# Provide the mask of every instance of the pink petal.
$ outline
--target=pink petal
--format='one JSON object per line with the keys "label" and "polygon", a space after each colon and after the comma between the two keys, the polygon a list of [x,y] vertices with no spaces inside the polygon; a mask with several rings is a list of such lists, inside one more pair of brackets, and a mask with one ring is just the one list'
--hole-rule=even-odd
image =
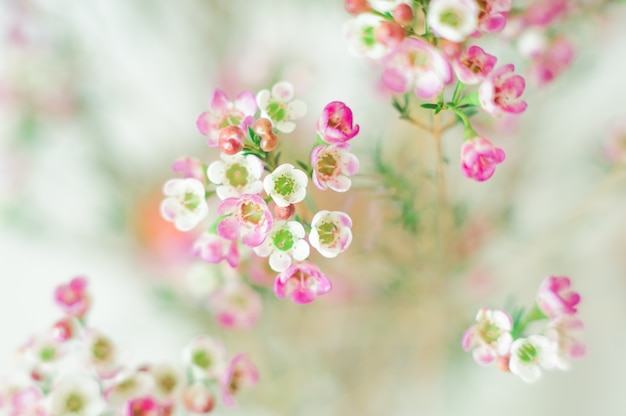
{"label": "pink petal", "polygon": [[224,91],[220,89],[216,89],[213,95],[210,105],[211,110],[214,112],[220,113],[228,110],[231,103]]}

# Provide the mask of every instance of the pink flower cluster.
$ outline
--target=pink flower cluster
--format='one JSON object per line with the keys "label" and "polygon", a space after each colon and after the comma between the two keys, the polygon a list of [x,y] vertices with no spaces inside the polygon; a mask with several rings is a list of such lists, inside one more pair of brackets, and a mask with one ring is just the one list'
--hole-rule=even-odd
{"label": "pink flower cluster", "polygon": [[235,405],[235,395],[245,388],[257,384],[258,371],[246,354],[239,354],[229,359],[223,346],[217,341],[207,336],[200,336],[192,340],[184,350],[182,364],[167,363],[147,364],[133,369],[120,364],[120,354],[110,338],[85,323],[86,308],[75,307],[89,299],[86,278],[80,277],[58,287],[54,298],[65,315],[45,332],[31,338],[19,351],[23,361],[23,373],[2,375],[8,380],[0,389],[0,413],[12,416],[45,416],[113,414],[123,416],[162,416],[175,414],[179,408],[194,414],[209,414],[220,402],[227,406]]}
{"label": "pink flower cluster", "polygon": [[[462,345],[466,351],[472,350],[475,361],[479,364],[484,365],[496,362],[502,371],[509,371],[530,384],[541,377],[543,369],[558,369],[565,370],[569,368],[569,359],[582,357],[585,353],[585,346],[576,336],[583,328],[583,323],[576,316],[580,295],[572,290],[570,278],[550,276],[541,283],[536,298],[536,305],[524,315],[518,313],[515,321],[506,311],[481,309],[476,316],[476,324],[470,327],[463,336]],[[523,335],[526,328],[531,322],[549,320],[541,334]]]}
{"label": "pink flower cluster", "polygon": [[[320,190],[348,191],[352,184],[350,178],[359,170],[359,160],[350,150],[349,141],[356,137],[360,129],[354,122],[351,108],[341,101],[330,102],[325,106],[316,123],[317,144],[310,153],[309,162],[279,163],[279,134],[292,132],[296,127],[295,121],[304,115],[307,106],[295,97],[293,85],[284,81],[256,94],[245,90],[232,103],[221,89],[214,92],[209,111],[200,114],[197,124],[200,133],[209,138],[208,144],[221,150],[220,159],[205,165],[197,159],[188,157],[179,159],[174,165],[174,170],[183,176],[179,179],[172,179],[164,185],[165,198],[161,205],[161,214],[181,231],[191,231],[201,224],[207,224],[193,247],[194,254],[208,263],[219,263],[225,260],[232,269],[240,266],[240,250],[251,250],[259,257],[268,257],[269,266],[275,274],[275,292],[278,297],[289,297],[298,303],[307,303],[331,290],[331,283],[316,265],[307,260],[313,247],[324,257],[334,257],[347,249],[352,241],[352,221],[346,213],[335,211],[308,212],[307,204],[300,204],[306,199],[309,180]],[[260,309],[251,290],[242,289],[247,284],[238,279],[222,279],[219,296],[212,292],[210,298],[221,324],[230,327],[247,327],[254,321],[251,311]],[[207,200],[214,195],[220,200],[216,210],[217,217],[211,224]],[[239,313],[234,312],[231,293],[243,294],[247,308],[239,308]]]}

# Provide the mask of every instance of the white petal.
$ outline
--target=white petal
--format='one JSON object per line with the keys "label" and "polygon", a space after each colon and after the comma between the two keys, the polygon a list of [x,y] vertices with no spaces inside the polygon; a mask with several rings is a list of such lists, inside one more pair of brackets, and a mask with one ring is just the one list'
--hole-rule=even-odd
{"label": "white petal", "polygon": [[228,198],[240,196],[240,192],[237,191],[237,189],[231,186],[219,186],[217,187],[216,188],[216,194],[220,200],[224,200]]}
{"label": "white petal", "polygon": [[281,132],[284,133],[288,133],[286,134],[293,132],[295,129],[296,125],[294,122],[290,121],[283,121],[276,124],[276,128]]}
{"label": "white petal", "polygon": [[304,238],[305,234],[305,230],[302,224],[296,221],[288,221],[287,223],[286,221],[286,226],[291,233],[295,236],[299,238]]}
{"label": "white petal", "polygon": [[256,100],[258,105],[260,109],[264,110],[267,106],[269,103],[270,97],[271,95],[269,90],[262,90],[257,93]]}
{"label": "white petal", "polygon": [[269,260],[269,264],[272,269],[277,272],[281,272],[287,269],[291,265],[292,261],[290,256],[284,252],[277,250],[275,250],[270,256]]}
{"label": "white petal", "polygon": [[299,188],[293,193],[289,199],[294,204],[303,201],[306,196],[306,188]]}
{"label": "white petal", "polygon": [[299,100],[294,100],[288,104],[286,109],[289,119],[293,120],[301,118],[306,114],[307,110],[307,106],[303,101]]}
{"label": "white petal", "polygon": [[304,260],[305,259],[309,256],[310,252],[310,248],[308,243],[304,240],[300,240],[298,241],[297,241],[293,248],[292,255],[295,260],[300,261]]}
{"label": "white petal", "polygon": [[215,161],[208,166],[207,172],[207,176],[210,181],[215,184],[222,184],[226,176],[226,166],[224,162],[220,161]]}
{"label": "white petal", "polygon": [[276,99],[280,102],[287,102],[293,99],[294,95],[294,88],[292,84],[286,81],[282,81],[275,84],[272,88],[272,94],[271,92],[272,97]]}

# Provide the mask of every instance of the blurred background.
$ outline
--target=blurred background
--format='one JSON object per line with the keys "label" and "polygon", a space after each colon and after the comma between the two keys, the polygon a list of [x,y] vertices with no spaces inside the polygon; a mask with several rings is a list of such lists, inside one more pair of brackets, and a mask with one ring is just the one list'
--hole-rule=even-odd
{"label": "blurred background", "polygon": [[[618,3],[579,17],[560,27],[577,48],[574,65],[548,86],[527,86],[528,110],[519,118],[500,120],[478,119],[476,129],[506,151],[507,159],[486,184],[464,179],[458,166],[462,129],[453,127],[444,138],[451,224],[441,235],[432,178],[433,149],[428,137],[397,117],[379,83],[379,67],[348,54],[341,27],[349,17],[340,0],[262,0],[138,0],[131,2],[104,0],[0,0],[0,373],[13,367],[16,349],[31,334],[50,324],[55,314],[53,287],[77,275],[88,276],[95,301],[89,321],[115,339],[128,363],[178,359],[180,351],[192,336],[205,332],[222,339],[230,351],[247,351],[260,368],[261,383],[240,396],[232,415],[471,415],[626,414],[622,380],[626,365],[622,347],[626,342],[626,158],[626,81],[623,76],[626,8]],[[326,102],[340,99],[352,108],[362,133],[353,141],[364,175],[348,195],[315,194],[330,209],[346,209],[355,221],[353,246],[342,257],[322,264],[336,290],[306,307],[279,300],[265,287],[257,285],[264,307],[256,327],[234,331],[218,326],[204,302],[201,282],[222,269],[199,262],[188,255],[190,240],[159,218],[162,183],[173,175],[171,163],[186,154],[209,162],[217,157],[196,129],[195,120],[207,107],[215,87],[233,96],[245,89],[256,91],[288,79],[310,110],[284,146],[286,155],[305,159],[314,140],[314,124]],[[548,372],[537,384],[527,385],[514,376],[476,365],[460,346],[461,336],[481,307],[501,308],[506,304],[531,305],[539,283],[548,275],[569,275],[583,298],[579,309],[586,326],[587,357],[574,363],[570,372]],[[522,73],[526,65],[503,35],[484,42],[505,62],[512,61]]]}

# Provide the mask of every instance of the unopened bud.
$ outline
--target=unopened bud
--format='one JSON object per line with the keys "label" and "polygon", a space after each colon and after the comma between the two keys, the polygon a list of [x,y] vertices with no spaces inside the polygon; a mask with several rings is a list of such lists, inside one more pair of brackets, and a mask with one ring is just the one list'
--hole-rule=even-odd
{"label": "unopened bud", "polygon": [[223,153],[229,155],[233,155],[241,151],[243,147],[244,135],[243,131],[237,126],[228,126],[221,130],[219,134],[219,147]]}
{"label": "unopened bud", "polygon": [[371,10],[367,0],[346,0],[344,5],[347,12],[354,15],[357,15]]}
{"label": "unopened bud", "polygon": [[253,126],[253,129],[257,135],[263,135],[268,134],[272,132],[272,124],[270,120],[266,118],[258,118],[260,119],[256,120]]}
{"label": "unopened bud", "polygon": [[261,135],[260,147],[263,151],[268,152],[272,151],[273,150],[277,147],[278,143],[278,138],[273,132],[269,132],[268,134]]}
{"label": "unopened bud", "polygon": [[393,10],[392,15],[395,21],[401,25],[404,26],[408,25],[412,23],[414,19],[414,15],[413,10],[408,4],[403,3],[396,6]]}
{"label": "unopened bud", "polygon": [[293,204],[289,204],[289,205],[285,207],[281,207],[277,205],[274,208],[274,213],[277,218],[281,220],[287,220],[293,216],[295,212],[295,207]]}
{"label": "unopened bud", "polygon": [[385,45],[393,47],[399,44],[405,37],[405,30],[397,23],[388,21],[380,24],[375,30],[375,39],[379,42]]}

